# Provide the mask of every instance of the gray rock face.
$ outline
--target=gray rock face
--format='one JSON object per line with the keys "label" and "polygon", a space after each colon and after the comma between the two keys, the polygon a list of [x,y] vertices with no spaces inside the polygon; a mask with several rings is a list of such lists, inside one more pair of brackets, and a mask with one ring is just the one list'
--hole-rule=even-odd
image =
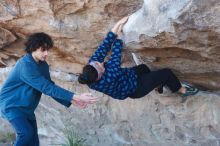
{"label": "gray rock face", "polygon": [[[167,0],[163,1],[159,0],[151,1],[153,0],[144,0],[144,4],[142,8],[138,11],[130,16],[128,23],[124,26],[125,38],[126,43],[133,42],[133,41],[138,42],[149,41],[141,46],[144,47],[155,48],[174,47],[174,46],[195,51],[205,51],[213,49],[219,47],[219,36],[220,30],[219,26],[220,22],[219,13],[219,1],[217,0],[208,1],[188,0]],[[166,33],[173,39],[165,37],[165,40],[170,42],[163,42],[158,39],[158,36],[162,35],[164,31]],[[214,40],[208,38],[211,36],[217,39]],[[144,37],[144,36],[149,37],[149,39]]]}
{"label": "gray rock face", "polygon": [[[129,19],[124,28],[125,36],[125,40],[128,48],[135,48],[141,50],[139,54],[142,60],[148,60],[149,56],[157,58],[149,64],[151,64],[160,68],[165,66],[174,69],[179,76],[183,79],[206,88],[214,90],[219,89],[218,85],[220,70],[219,65],[220,58],[219,53],[220,47],[220,14],[219,1],[217,0],[208,1],[186,0],[167,0],[163,1],[159,0],[145,0],[142,8],[129,17]],[[203,78],[203,80],[199,80],[199,78]]]}
{"label": "gray rock face", "polygon": [[[10,69],[20,57],[24,54],[23,43],[27,35],[34,32],[42,31],[48,33],[53,37],[56,47],[52,49],[48,60],[51,70],[51,75],[58,85],[70,90],[80,93],[89,91],[98,96],[102,97],[100,101],[84,110],[73,107],[67,109],[55,102],[49,97],[43,96],[36,112],[38,123],[40,140],[42,146],[64,142],[65,138],[63,129],[72,127],[80,136],[86,139],[86,144],[94,146],[205,146],[219,146],[220,140],[219,113],[220,65],[220,0],[147,0],[141,1],[119,0],[115,1],[109,0],[102,1],[96,0],[79,0],[57,1],[46,0],[34,1],[30,0],[12,1],[1,0],[0,5],[0,68],[0,82],[2,83],[6,78]],[[132,14],[124,28],[125,49],[123,51],[122,66],[133,66],[134,62],[131,56],[135,57],[135,62],[145,63],[153,69],[158,69],[167,67],[172,69],[180,79],[194,84],[207,91],[201,91],[195,96],[191,97],[185,102],[181,104],[181,97],[166,90],[164,94],[158,94],[153,91],[145,97],[137,100],[127,99],[123,101],[118,101],[80,85],[76,82],[77,78],[76,74],[81,72],[82,66],[87,63],[88,59],[97,47],[107,32],[117,20],[128,14]],[[9,132],[13,131],[5,120],[0,119],[0,132]]]}
{"label": "gray rock face", "polygon": [[151,37],[154,37],[158,35],[163,32],[169,32],[174,33],[174,28],[173,23],[187,8],[191,4],[192,0],[157,0],[151,1],[153,0],[144,0],[144,4],[142,8],[138,11],[130,16],[129,19],[128,23],[126,24],[124,28],[125,34],[125,42],[139,41],[140,34],[144,34]]}

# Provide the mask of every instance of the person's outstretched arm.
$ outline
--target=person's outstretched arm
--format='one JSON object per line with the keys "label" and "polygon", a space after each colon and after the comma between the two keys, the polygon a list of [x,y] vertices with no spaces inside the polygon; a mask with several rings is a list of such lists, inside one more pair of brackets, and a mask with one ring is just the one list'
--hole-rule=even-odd
{"label": "person's outstretched arm", "polygon": [[20,79],[24,82],[30,86],[43,93],[47,95],[55,98],[59,100],[66,101],[66,103],[70,102],[72,103],[76,103],[74,102],[85,104],[93,103],[99,98],[95,97],[94,97],[88,93],[85,93],[81,95],[77,95],[73,93],[54,84],[43,76],[39,71],[37,67],[30,62],[22,62],[22,64],[20,72]]}
{"label": "person's outstretched arm", "polygon": [[89,61],[89,62],[93,61],[97,61],[101,63],[105,61],[104,60],[107,54],[111,49],[111,47],[113,43],[117,37],[117,36],[114,32],[110,31],[110,33],[109,31],[106,37],[98,48],[91,57]]}
{"label": "person's outstretched arm", "polygon": [[[71,104],[71,101],[67,101],[59,98],[53,97],[52,98],[61,104],[67,107],[71,106],[72,102]],[[45,63],[46,77],[52,84],[55,84],[54,81],[52,81],[49,71],[49,67],[47,63]]]}
{"label": "person's outstretched arm", "polygon": [[89,60],[89,62],[93,61],[97,61],[101,63],[105,61],[104,60],[107,54],[111,49],[112,45],[117,37],[123,33],[121,33],[123,25],[127,22],[128,18],[129,17],[125,17],[123,18],[116,23],[112,29],[107,35],[106,37],[98,48],[95,52],[91,57]]}
{"label": "person's outstretched arm", "polygon": [[116,39],[112,47],[112,53],[108,62],[107,61],[108,66],[113,68],[115,70],[113,71],[117,71],[120,67],[121,63],[121,54],[123,46],[123,41],[120,39]]}
{"label": "person's outstretched arm", "polygon": [[[121,54],[123,46],[123,41],[120,39],[116,39],[113,44],[112,49],[112,53],[108,62],[106,63],[114,69],[114,71],[117,71],[121,64]],[[127,22],[128,18],[129,17],[125,17],[123,18],[117,22],[115,26],[114,26],[112,30],[115,31],[115,32],[120,38],[122,35],[122,29],[125,23]]]}

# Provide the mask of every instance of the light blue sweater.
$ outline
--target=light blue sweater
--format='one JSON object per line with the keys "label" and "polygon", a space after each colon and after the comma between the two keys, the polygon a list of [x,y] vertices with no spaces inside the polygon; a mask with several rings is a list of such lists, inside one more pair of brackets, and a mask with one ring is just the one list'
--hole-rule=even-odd
{"label": "light blue sweater", "polygon": [[0,94],[0,107],[2,116],[10,121],[15,118],[20,117],[26,117],[30,119],[34,120],[35,118],[34,112],[39,103],[42,93],[52,97],[57,101],[62,104],[68,107],[71,105],[71,101],[74,93],[64,89],[54,84],[50,77],[49,71],[49,67],[45,60],[38,63],[34,60],[31,54],[27,54],[18,60],[1,89]]}

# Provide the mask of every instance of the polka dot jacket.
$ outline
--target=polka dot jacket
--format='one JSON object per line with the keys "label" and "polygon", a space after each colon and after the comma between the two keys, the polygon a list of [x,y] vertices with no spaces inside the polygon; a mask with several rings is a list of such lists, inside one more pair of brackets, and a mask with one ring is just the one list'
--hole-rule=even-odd
{"label": "polka dot jacket", "polygon": [[137,76],[135,72],[135,71],[130,68],[122,68],[120,67],[121,61],[121,53],[123,45],[123,43],[121,39],[117,39],[117,35],[112,32],[109,32],[106,37],[98,48],[91,57],[89,61],[89,62],[93,61],[104,62],[105,57],[106,57],[108,52],[112,49],[112,53],[108,61],[104,63],[105,71],[100,80],[88,85],[90,88],[106,94],[116,99],[122,100],[125,99],[136,90],[137,86]]}

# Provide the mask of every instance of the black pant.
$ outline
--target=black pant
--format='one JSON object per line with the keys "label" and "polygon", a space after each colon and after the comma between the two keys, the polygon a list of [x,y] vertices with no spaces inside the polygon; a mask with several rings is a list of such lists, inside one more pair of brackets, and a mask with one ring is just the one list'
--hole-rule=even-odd
{"label": "black pant", "polygon": [[170,69],[163,69],[155,71],[150,71],[150,70],[145,64],[141,64],[130,69],[134,69],[137,74],[138,78],[137,85],[137,89],[134,93],[129,96],[131,98],[140,98],[146,95],[150,92],[155,88],[159,86],[167,86],[172,92],[176,92],[177,91],[181,88],[181,84],[177,77],[174,74]]}

